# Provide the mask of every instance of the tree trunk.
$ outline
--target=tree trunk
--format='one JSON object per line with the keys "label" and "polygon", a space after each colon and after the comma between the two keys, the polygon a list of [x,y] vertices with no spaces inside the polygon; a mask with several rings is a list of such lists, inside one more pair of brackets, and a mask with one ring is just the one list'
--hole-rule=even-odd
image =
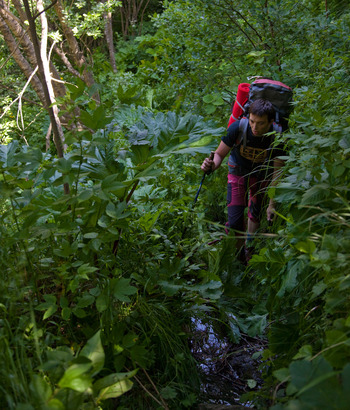
{"label": "tree trunk", "polygon": [[[109,52],[110,61],[113,72],[115,73],[117,72],[117,68],[115,60],[115,50],[113,40],[112,16],[111,12],[106,12],[108,13],[104,13],[104,18],[105,24],[104,31],[107,44]],[[104,4],[107,0],[101,0]]]}
{"label": "tree trunk", "polygon": [[[121,18],[123,37],[125,38],[129,35],[134,36],[136,33],[135,29],[138,25],[138,33],[140,36],[143,22],[143,17],[150,0],[122,0],[121,14]],[[130,25],[132,28],[130,34],[129,30]]]}
{"label": "tree trunk", "polygon": [[[81,51],[78,43],[75,37],[72,29],[66,24],[64,16],[63,8],[60,0],[58,0],[54,6],[57,16],[66,39],[69,47],[71,57],[73,61],[78,67],[83,69],[83,77],[86,84],[90,87],[94,84],[94,80],[91,72],[87,69],[88,65],[84,55]],[[100,103],[100,96],[96,93],[93,97]]]}
{"label": "tree trunk", "polygon": [[56,126],[52,125],[53,129],[57,128],[58,136],[61,144],[64,148],[64,136],[62,128],[60,119],[58,113],[59,111],[56,103],[56,99],[51,77],[50,68],[50,63],[49,61],[50,57],[47,53],[48,31],[48,25],[46,15],[43,11],[44,9],[43,5],[42,0],[37,0],[37,9],[40,14],[41,24],[41,46],[40,53],[41,59],[43,66],[43,73],[49,96],[50,105],[52,108],[53,115],[55,119]]}

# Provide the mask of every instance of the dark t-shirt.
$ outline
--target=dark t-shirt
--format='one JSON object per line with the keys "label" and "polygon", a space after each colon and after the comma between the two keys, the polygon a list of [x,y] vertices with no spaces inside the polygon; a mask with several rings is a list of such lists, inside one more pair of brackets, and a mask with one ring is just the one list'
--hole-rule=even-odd
{"label": "dark t-shirt", "polygon": [[[269,173],[271,172],[271,168],[273,164],[272,161],[275,157],[286,155],[283,145],[273,146],[274,139],[274,135],[268,135],[260,137],[256,137],[252,133],[250,125],[248,123],[247,133],[246,148],[243,147],[243,142],[236,147],[234,146],[239,139],[239,127],[240,121],[235,121],[228,129],[226,135],[222,137],[222,141],[227,145],[233,148],[230,154],[229,162],[230,168],[237,166],[244,170],[244,173],[254,171],[259,172],[269,168]],[[273,132],[273,126],[271,126],[270,132]]]}

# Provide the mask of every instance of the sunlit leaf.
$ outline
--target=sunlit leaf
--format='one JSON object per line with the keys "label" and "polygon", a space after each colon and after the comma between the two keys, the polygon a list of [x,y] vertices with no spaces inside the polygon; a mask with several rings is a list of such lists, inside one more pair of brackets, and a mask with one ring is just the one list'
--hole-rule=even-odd
{"label": "sunlit leaf", "polygon": [[69,367],[65,372],[62,378],[59,380],[58,385],[62,388],[69,388],[79,392],[83,392],[87,390],[92,384],[92,379],[88,372],[91,368],[91,363],[85,364],[74,364]]}
{"label": "sunlit leaf", "polygon": [[316,250],[316,246],[314,242],[310,240],[306,240],[308,241],[302,241],[297,243],[295,246],[300,252],[306,253],[311,255]]}
{"label": "sunlit leaf", "polygon": [[104,365],[105,355],[100,336],[100,331],[98,331],[93,337],[88,340],[86,344],[81,351],[79,356],[85,357],[91,360],[93,368],[92,376],[96,374],[102,369]]}
{"label": "sunlit leaf", "polygon": [[125,379],[110,386],[106,388],[101,391],[98,397],[98,400],[105,400],[111,398],[115,398],[120,396],[127,392],[132,388],[133,384],[134,383],[127,379]]}

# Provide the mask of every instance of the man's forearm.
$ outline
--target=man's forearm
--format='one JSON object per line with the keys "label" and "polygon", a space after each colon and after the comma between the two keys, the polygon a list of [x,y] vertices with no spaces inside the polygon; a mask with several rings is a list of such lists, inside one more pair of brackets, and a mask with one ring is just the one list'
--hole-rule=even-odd
{"label": "man's forearm", "polygon": [[213,160],[213,164],[212,171],[214,171],[219,168],[224,158],[219,154],[215,151]]}

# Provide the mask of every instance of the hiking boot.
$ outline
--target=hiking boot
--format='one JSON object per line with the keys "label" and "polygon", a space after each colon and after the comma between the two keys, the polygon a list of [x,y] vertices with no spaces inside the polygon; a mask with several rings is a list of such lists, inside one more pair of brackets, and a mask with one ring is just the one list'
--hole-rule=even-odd
{"label": "hiking boot", "polygon": [[244,265],[245,267],[247,264],[245,252],[245,248],[242,247],[238,252],[237,257],[238,261]]}

